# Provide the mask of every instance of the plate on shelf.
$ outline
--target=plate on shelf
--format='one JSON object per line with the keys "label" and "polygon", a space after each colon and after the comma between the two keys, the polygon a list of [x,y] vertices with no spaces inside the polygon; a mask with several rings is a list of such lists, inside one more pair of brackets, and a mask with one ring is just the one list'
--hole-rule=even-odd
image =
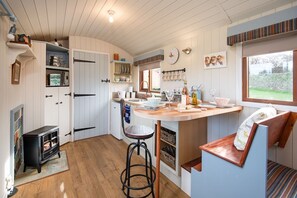
{"label": "plate on shelf", "polygon": [[204,103],[200,104],[199,103],[198,107],[205,108],[216,108],[216,106],[212,104],[202,104]]}

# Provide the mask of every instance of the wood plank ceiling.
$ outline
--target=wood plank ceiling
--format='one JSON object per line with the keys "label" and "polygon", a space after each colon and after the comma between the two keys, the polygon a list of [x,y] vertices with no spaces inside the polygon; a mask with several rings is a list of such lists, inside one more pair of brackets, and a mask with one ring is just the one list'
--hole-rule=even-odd
{"label": "wood plank ceiling", "polygon": [[[124,49],[134,55],[139,54],[162,47],[173,42],[187,38],[197,32],[216,27],[232,23],[247,17],[276,8],[283,5],[294,2],[294,0],[6,0],[7,4],[16,16],[18,20],[17,23],[18,33],[24,33],[37,40],[53,41],[55,38],[60,39],[65,39],[70,35],[90,37],[100,39],[106,41]],[[116,12],[114,16],[115,21],[112,24],[108,22],[108,10],[111,9]]]}

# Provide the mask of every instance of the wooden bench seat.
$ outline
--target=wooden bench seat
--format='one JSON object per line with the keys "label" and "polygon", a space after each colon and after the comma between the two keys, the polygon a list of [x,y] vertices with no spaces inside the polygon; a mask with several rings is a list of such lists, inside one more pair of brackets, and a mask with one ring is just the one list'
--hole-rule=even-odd
{"label": "wooden bench seat", "polygon": [[297,171],[268,160],[268,151],[269,147],[276,146],[284,148],[297,118],[297,113],[288,112],[284,112],[272,117],[261,121],[254,124],[247,142],[245,149],[242,151],[237,150],[233,144],[236,134],[233,134],[199,147],[202,151],[202,172],[192,169],[191,176],[191,196],[196,197],[206,197],[210,198],[223,197],[239,197],[243,198],[258,197],[297,197]]}

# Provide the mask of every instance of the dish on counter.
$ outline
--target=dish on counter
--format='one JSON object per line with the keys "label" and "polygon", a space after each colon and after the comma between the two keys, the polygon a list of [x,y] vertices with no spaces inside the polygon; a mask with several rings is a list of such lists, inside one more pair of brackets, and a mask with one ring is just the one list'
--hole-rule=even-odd
{"label": "dish on counter", "polygon": [[216,108],[216,105],[210,104],[202,104],[204,103],[200,104],[199,103],[198,107],[203,108]]}
{"label": "dish on counter", "polygon": [[143,105],[145,109],[154,110],[158,109],[162,107],[165,107],[165,103],[159,103],[158,105],[154,105],[150,103],[146,102],[143,104]]}
{"label": "dish on counter", "polygon": [[216,106],[219,108],[230,108],[235,106],[235,104],[227,104],[223,106]]}

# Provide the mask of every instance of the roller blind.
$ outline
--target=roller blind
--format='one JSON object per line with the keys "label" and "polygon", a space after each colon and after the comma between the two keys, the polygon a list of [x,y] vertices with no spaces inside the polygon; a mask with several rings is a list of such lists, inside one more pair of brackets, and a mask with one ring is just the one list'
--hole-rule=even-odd
{"label": "roller blind", "polygon": [[139,71],[150,70],[151,69],[160,68],[160,62],[156,62],[152,63],[139,65]]}
{"label": "roller blind", "polygon": [[269,39],[255,42],[248,42],[243,44],[242,53],[243,57],[251,56],[256,55],[271,53],[283,51],[285,51],[297,49],[297,34],[293,35],[280,37],[278,36],[273,39]]}

